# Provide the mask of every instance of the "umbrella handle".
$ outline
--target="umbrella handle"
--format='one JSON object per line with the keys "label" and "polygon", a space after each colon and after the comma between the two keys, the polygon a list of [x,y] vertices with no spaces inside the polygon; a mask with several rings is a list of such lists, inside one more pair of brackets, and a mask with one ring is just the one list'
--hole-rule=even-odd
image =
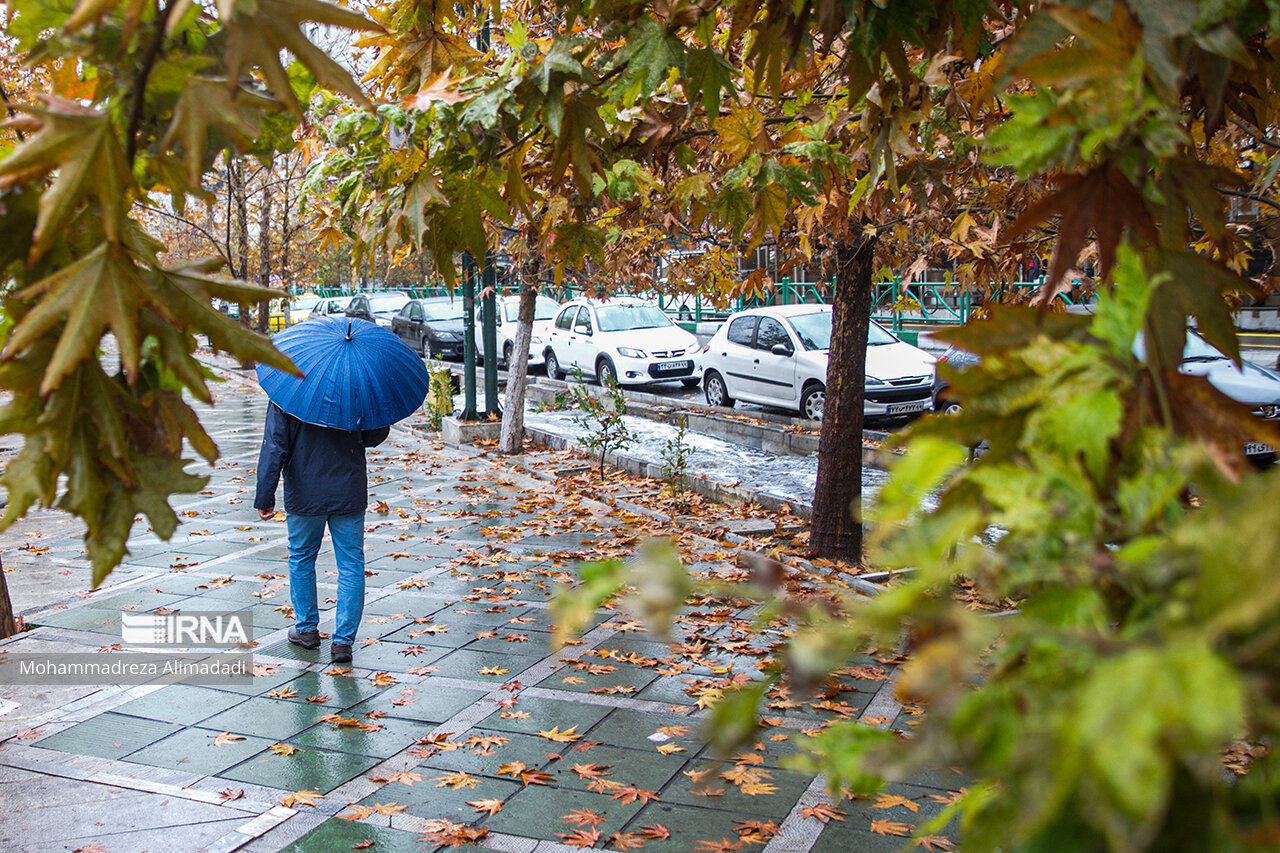
{"label": "umbrella handle", "polygon": [[350,321],[348,323],[348,327],[345,339],[349,341],[353,339],[352,332],[352,325]]}

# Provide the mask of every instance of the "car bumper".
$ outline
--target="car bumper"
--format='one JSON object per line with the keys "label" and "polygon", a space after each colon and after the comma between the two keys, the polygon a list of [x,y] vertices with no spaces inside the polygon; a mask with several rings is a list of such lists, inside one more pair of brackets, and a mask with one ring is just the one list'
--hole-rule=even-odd
{"label": "car bumper", "polygon": [[464,353],[463,341],[449,341],[431,340],[429,344],[431,351],[436,355],[445,359],[453,359],[462,360]]}
{"label": "car bumper", "polygon": [[667,381],[680,381],[692,378],[701,378],[703,369],[700,351],[697,355],[660,359],[650,358],[640,359],[627,357],[616,354],[610,355],[616,366],[619,384],[643,384]]}
{"label": "car bumper", "polygon": [[934,390],[931,383],[926,385],[883,388],[868,388],[865,393],[864,410],[864,417],[878,418],[912,417],[934,409]]}

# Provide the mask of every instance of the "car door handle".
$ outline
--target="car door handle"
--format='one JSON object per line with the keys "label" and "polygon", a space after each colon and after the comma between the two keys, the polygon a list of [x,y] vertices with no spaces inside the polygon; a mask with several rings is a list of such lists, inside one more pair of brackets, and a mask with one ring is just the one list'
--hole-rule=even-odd
{"label": "car door handle", "polygon": [[761,361],[757,358],[753,360],[755,364],[759,364],[760,362]]}

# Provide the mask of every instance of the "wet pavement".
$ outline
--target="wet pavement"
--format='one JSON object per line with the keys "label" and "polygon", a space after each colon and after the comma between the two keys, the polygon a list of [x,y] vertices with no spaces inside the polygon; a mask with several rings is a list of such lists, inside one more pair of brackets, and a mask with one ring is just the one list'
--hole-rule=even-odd
{"label": "wet pavement", "polygon": [[[768,655],[767,643],[749,630],[750,611],[685,609],[674,646],[658,642],[626,615],[602,609],[580,642],[553,652],[547,602],[581,559],[627,550],[648,523],[614,507],[558,492],[554,480],[502,459],[454,449],[400,428],[370,456],[371,508],[366,517],[367,588],[365,614],[350,667],[329,664],[327,642],[316,652],[291,646],[284,522],[258,520],[251,498],[266,399],[241,375],[225,370],[232,380],[218,385],[216,407],[201,414],[224,456],[216,466],[192,465],[211,477],[202,493],[174,499],[184,523],[168,543],[136,524],[125,563],[91,595],[78,523],[52,512],[38,513],[0,537],[6,566],[15,572],[57,569],[44,601],[30,588],[18,606],[32,630],[0,644],[0,654],[38,651],[119,654],[121,613],[245,610],[253,614],[256,674],[249,685],[0,688],[0,740],[0,850],[231,851],[433,850],[468,837],[493,850],[548,851],[584,846],[662,851],[756,848],[772,852],[901,850],[907,833],[943,808],[962,781],[946,770],[888,788],[898,800],[839,799],[840,819],[825,819],[811,807],[832,802],[819,780],[782,765],[822,723],[844,717],[904,729],[911,718],[891,696],[892,667],[864,656],[850,661],[859,676],[841,675],[833,698],[808,702],[777,698],[758,743],[721,765],[712,764],[699,730],[704,706]],[[736,573],[724,543],[684,536],[682,548],[697,570]],[[318,560],[323,633],[332,630],[336,570],[328,541]]]}

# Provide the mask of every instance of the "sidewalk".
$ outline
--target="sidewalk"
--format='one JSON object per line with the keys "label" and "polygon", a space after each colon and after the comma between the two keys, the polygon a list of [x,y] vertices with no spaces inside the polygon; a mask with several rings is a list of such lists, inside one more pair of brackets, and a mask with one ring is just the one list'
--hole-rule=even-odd
{"label": "sidewalk", "polygon": [[[778,766],[822,722],[852,715],[874,725],[903,727],[908,717],[891,696],[891,668],[866,657],[825,702],[774,701],[777,712],[754,749],[717,768],[705,753],[699,710],[733,682],[751,677],[770,650],[766,639],[747,631],[749,614],[712,601],[685,610],[674,647],[658,643],[625,615],[602,611],[581,643],[551,652],[547,605],[559,580],[581,559],[627,552],[642,535],[671,531],[661,522],[571,494],[498,458],[451,449],[402,429],[371,454],[371,510],[366,520],[367,604],[352,667],[332,667],[326,654],[290,646],[284,523],[259,521],[250,505],[265,399],[250,381],[236,375],[216,389],[217,406],[201,415],[223,454],[204,492],[179,500],[183,525],[167,544],[137,525],[125,563],[90,595],[79,524],[57,513],[42,512],[0,536],[16,606],[35,629],[0,644],[0,653],[68,651],[113,653],[122,611],[249,609],[253,613],[256,676],[251,687],[1,688],[0,698],[19,705],[0,716],[0,848],[7,851],[326,851],[356,849],[426,851],[471,838],[487,849],[548,852],[584,846],[648,850],[885,851],[902,849],[903,834],[939,811],[962,782],[945,770],[888,789],[902,799],[839,801],[842,820],[825,821],[814,805],[831,804],[821,782]],[[679,542],[698,570],[737,574],[732,546],[685,533]],[[320,558],[323,633],[332,629],[334,558],[327,544]]]}

